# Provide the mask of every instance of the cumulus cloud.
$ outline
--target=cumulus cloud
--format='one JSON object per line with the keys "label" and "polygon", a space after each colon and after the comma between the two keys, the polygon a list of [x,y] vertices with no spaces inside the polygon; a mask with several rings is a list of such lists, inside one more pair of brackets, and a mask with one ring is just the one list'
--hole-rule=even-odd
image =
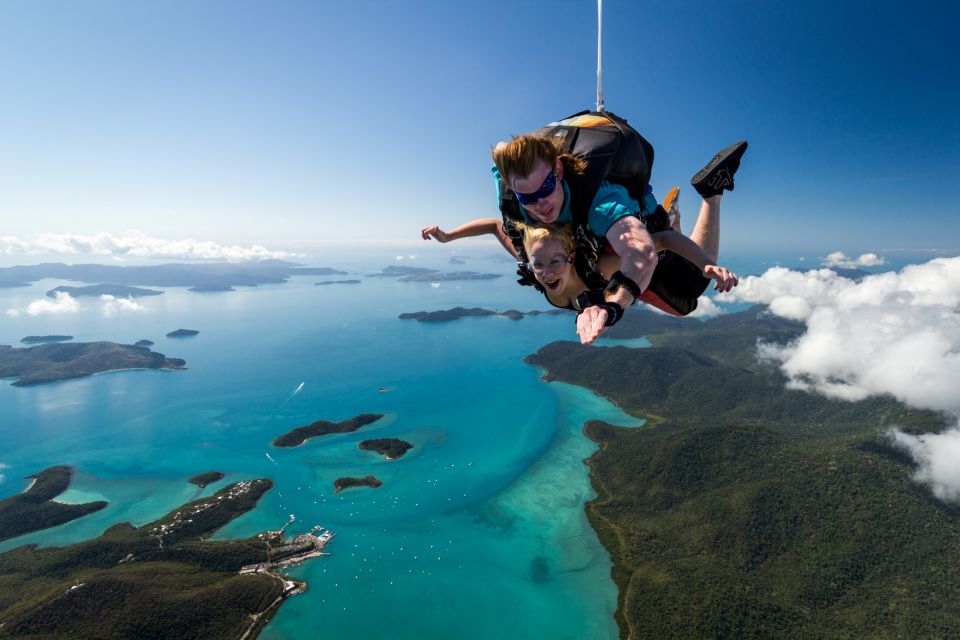
{"label": "cumulus cloud", "polygon": [[31,316],[64,314],[69,313],[78,313],[81,309],[80,303],[67,292],[57,291],[53,299],[47,298],[43,298],[29,303],[25,309],[10,308],[5,313],[11,317],[18,317],[23,314]]}
{"label": "cumulus cloud", "polygon": [[0,463],[0,484],[4,483],[6,479],[6,477],[4,473],[2,473],[4,470],[10,468],[10,465],[2,463]]}
{"label": "cumulus cloud", "polygon": [[280,259],[298,257],[303,255],[280,251],[271,251],[260,245],[243,246],[237,245],[223,245],[210,241],[199,241],[192,239],[169,240],[152,237],[136,231],[129,231],[122,235],[99,233],[87,235],[45,233],[27,237],[0,236],[0,253],[11,254],[45,254],[54,253],[104,256],[196,260],[215,260],[242,261],[272,258]]}
{"label": "cumulus cloud", "polygon": [[147,307],[139,303],[131,297],[125,298],[119,298],[106,294],[100,296],[101,306],[101,314],[105,317],[112,317],[121,313],[134,312],[142,312],[147,310]]}
{"label": "cumulus cloud", "polygon": [[715,317],[724,313],[724,310],[717,305],[711,297],[703,296],[698,301],[698,305],[695,311],[691,313],[688,317],[697,318],[706,318]]}
{"label": "cumulus cloud", "polygon": [[853,268],[866,267],[874,267],[886,264],[886,260],[874,253],[866,253],[854,259],[847,256],[842,252],[838,251],[830,254],[823,260],[822,264],[826,267]]}
{"label": "cumulus cloud", "polygon": [[[749,276],[723,300],[763,303],[776,315],[804,322],[807,331],[795,341],[785,346],[760,345],[760,356],[779,362],[792,388],[804,389],[847,400],[857,400],[879,394],[889,394],[912,406],[943,411],[956,417],[960,425],[960,397],[955,388],[960,377],[960,258],[938,258],[921,265],[911,265],[898,272],[871,275],[856,283],[826,269],[802,273],[780,268],[770,269],[761,276]],[[960,426],[940,435],[915,436],[894,432],[895,441],[910,450],[920,466],[919,479],[930,484],[938,497],[960,500]]]}

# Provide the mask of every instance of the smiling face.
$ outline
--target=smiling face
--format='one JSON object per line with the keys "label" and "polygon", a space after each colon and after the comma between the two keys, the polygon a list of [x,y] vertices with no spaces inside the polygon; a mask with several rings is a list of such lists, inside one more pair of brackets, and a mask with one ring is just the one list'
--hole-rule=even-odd
{"label": "smiling face", "polygon": [[559,157],[552,166],[541,160],[537,161],[531,173],[525,177],[510,176],[509,182],[511,189],[519,194],[537,194],[547,182],[552,170],[555,184],[553,190],[532,202],[523,205],[530,217],[534,221],[546,224],[551,224],[555,222],[561,213],[564,199],[564,194],[561,182],[563,177],[563,165]]}
{"label": "smiling face", "polygon": [[558,239],[549,237],[533,241],[525,248],[529,258],[529,265],[539,283],[551,294],[557,294],[564,291],[576,275],[572,264],[574,254],[566,250],[563,243]]}

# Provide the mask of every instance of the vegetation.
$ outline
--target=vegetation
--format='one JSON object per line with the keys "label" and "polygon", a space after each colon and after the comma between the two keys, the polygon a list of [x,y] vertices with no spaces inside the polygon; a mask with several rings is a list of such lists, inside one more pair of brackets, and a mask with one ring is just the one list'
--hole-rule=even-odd
{"label": "vegetation", "polygon": [[359,443],[359,448],[363,450],[374,451],[379,453],[390,459],[396,459],[402,457],[413,445],[403,440],[394,438],[385,438],[381,439],[376,439],[366,440]]}
{"label": "vegetation", "polygon": [[33,545],[23,546],[0,555],[0,638],[159,638],[236,639],[253,624],[251,616],[274,610],[270,608],[284,592],[282,582],[269,574],[238,575],[241,566],[267,561],[267,543],[256,538],[234,541],[200,541],[232,519],[250,510],[273,483],[264,479],[232,484],[208,498],[190,503],[139,529],[124,523],[110,528],[99,538],[66,547],[38,549]]}
{"label": "vegetation", "polygon": [[307,439],[326,435],[353,432],[382,418],[383,414],[361,414],[353,418],[337,423],[325,421],[317,421],[305,426],[298,427],[285,434],[278,437],[273,441],[273,446],[280,447],[294,447],[303,444]]}
{"label": "vegetation", "polygon": [[369,475],[361,478],[353,477],[345,477],[337,478],[334,482],[335,494],[343,490],[348,488],[360,486],[366,486],[372,488],[379,488],[384,483],[372,475]]}
{"label": "vegetation", "polygon": [[211,471],[196,475],[190,478],[188,482],[196,485],[202,489],[209,485],[219,481],[225,477],[223,473],[218,471]]}
{"label": "vegetation", "polygon": [[37,344],[55,342],[63,342],[73,340],[73,336],[67,335],[46,335],[38,336],[32,335],[22,338],[20,342],[24,344]]}
{"label": "vegetation", "polygon": [[155,369],[185,369],[185,361],[177,358],[167,358],[161,353],[153,352],[145,347],[102,341],[89,343],[65,343],[43,344],[28,348],[15,348],[0,344],[0,377],[19,377],[14,386],[23,386],[86,376],[113,370],[150,368]]}
{"label": "vegetation", "polygon": [[945,415],[908,408],[886,396],[852,404],[786,388],[778,368],[755,361],[756,340],[783,343],[798,335],[803,327],[751,310],[701,323],[651,315],[648,328],[626,325],[620,337],[635,337],[645,331],[655,346],[649,349],[593,348],[554,342],[528,360],[547,369],[547,377],[591,388],[649,422],[645,428],[624,429],[590,421],[584,430],[601,448],[588,462],[598,497],[587,506],[588,517],[615,562],[613,576],[620,589],[617,617],[623,638],[856,638],[955,637],[960,630],[960,576],[952,569],[960,559],[960,509],[935,500],[927,488],[914,482],[912,461],[883,435],[893,425],[915,433],[943,430],[949,423]]}
{"label": "vegetation", "polygon": [[68,488],[74,470],[68,466],[54,466],[28,478],[35,479],[28,491],[0,500],[0,541],[62,524],[104,508],[108,503],[100,501],[83,504],[68,504],[51,501]]}

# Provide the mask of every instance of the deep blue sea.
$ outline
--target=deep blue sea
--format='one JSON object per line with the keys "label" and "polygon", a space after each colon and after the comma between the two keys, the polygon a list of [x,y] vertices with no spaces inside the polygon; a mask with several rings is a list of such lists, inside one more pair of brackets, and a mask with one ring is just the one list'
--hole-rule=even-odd
{"label": "deep blue sea", "polygon": [[[186,371],[125,371],[24,388],[0,382],[0,498],[26,489],[28,476],[54,464],[72,464],[78,471],[63,501],[107,500],[108,508],[62,526],[0,543],[0,552],[22,544],[63,545],[94,537],[116,522],[147,523],[175,507],[240,479],[271,477],[276,484],[255,509],[219,531],[219,539],[243,537],[280,526],[295,514],[291,533],[305,532],[317,524],[337,532],[330,555],[289,570],[309,583],[309,591],[287,601],[261,635],[266,639],[592,638],[615,639],[616,588],[610,577],[610,559],[585,519],[584,503],[593,497],[584,461],[596,448],[580,433],[584,420],[596,418],[631,427],[642,423],[584,389],[539,380],[540,373],[522,358],[555,339],[575,339],[573,315],[528,317],[518,321],[497,317],[432,324],[397,319],[399,313],[461,306],[524,310],[549,308],[536,292],[515,285],[510,265],[479,256],[455,267],[442,258],[413,260],[371,253],[312,263],[349,270],[350,276],[298,276],[285,283],[221,293],[194,293],[171,287],[161,296],[140,299],[143,311],[104,316],[96,299],[82,298],[79,313],[13,317],[6,310],[24,308],[64,281],[41,281],[28,288],[0,289],[0,343],[18,346],[25,335],[70,334],[78,341],[153,339],[155,351],[187,360]],[[281,433],[316,420],[340,421],[362,413],[382,413],[386,417],[358,432],[317,438],[295,449],[276,449],[269,443]],[[364,276],[391,264],[503,273],[499,280],[413,283]],[[416,447],[393,462],[357,448],[358,441],[374,437],[400,437]],[[339,476],[372,474],[384,481],[381,489],[354,488],[334,496],[332,482]],[[226,480],[200,491],[185,480],[209,469],[226,472]],[[726,263],[743,273],[759,273],[774,260],[731,257]],[[195,338],[171,339],[164,334],[180,327],[201,331]],[[360,278],[360,285],[314,286],[318,280]]]}

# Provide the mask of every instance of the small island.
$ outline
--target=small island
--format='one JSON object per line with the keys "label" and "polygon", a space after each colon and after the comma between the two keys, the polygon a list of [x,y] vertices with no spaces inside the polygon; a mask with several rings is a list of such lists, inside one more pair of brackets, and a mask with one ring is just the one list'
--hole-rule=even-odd
{"label": "small island", "polygon": [[364,486],[376,489],[382,486],[383,483],[373,475],[369,475],[361,478],[355,477],[345,477],[337,478],[333,484],[335,489],[334,493],[338,493],[345,489],[353,487]]}
{"label": "small island", "polygon": [[181,328],[170,332],[165,335],[169,338],[173,338],[190,337],[195,336],[199,334],[199,330],[185,329]]}
{"label": "small island", "polygon": [[109,295],[120,298],[135,297],[141,297],[163,295],[163,291],[134,287],[125,285],[109,284],[99,284],[80,287],[66,286],[59,286],[46,292],[47,297],[55,297],[58,292],[66,293],[73,297],[98,297],[104,295]]}
{"label": "small island", "polygon": [[362,281],[355,279],[350,279],[346,280],[340,280],[326,281],[316,282],[314,286],[319,286],[339,284],[360,284]]}
{"label": "small island", "polygon": [[135,346],[140,346],[149,347],[154,345],[154,342],[150,340],[146,339],[141,339],[134,343]]}
{"label": "small island", "polygon": [[162,353],[153,352],[145,347],[103,341],[90,343],[59,343],[43,344],[26,348],[15,348],[0,344],[0,377],[18,377],[13,386],[23,386],[72,379],[110,371],[137,369],[156,369],[179,370],[186,368],[185,360],[177,358],[168,358]]}
{"label": "small island", "polygon": [[[199,284],[189,288],[187,291],[204,293],[219,292],[232,292],[236,290],[234,287],[229,284],[221,283],[205,283],[203,284]],[[255,284],[245,286],[256,286]]]}
{"label": "small island", "polygon": [[403,282],[434,282],[468,280],[483,280],[500,278],[503,274],[486,274],[469,271],[445,272],[429,268],[401,266],[388,266],[378,273],[371,274],[367,277],[380,277],[395,278]]}
{"label": "small island", "polygon": [[99,501],[82,504],[68,504],[53,500],[70,486],[74,470],[69,466],[54,466],[27,478],[34,481],[25,492],[0,500],[0,541],[62,524],[100,510],[107,506],[107,502]]}
{"label": "small island", "polygon": [[554,309],[546,311],[536,311],[523,312],[513,309],[501,312],[476,307],[472,308],[457,307],[446,310],[409,312],[398,315],[400,319],[410,319],[422,322],[447,322],[469,317],[483,317],[496,316],[503,317],[513,320],[519,320],[526,316],[551,315],[558,315],[568,312],[562,309]]}
{"label": "small island", "polygon": [[361,450],[373,451],[382,454],[388,460],[394,460],[403,456],[413,445],[403,440],[395,438],[383,438],[381,439],[373,439],[360,442],[358,446]]}
{"label": "small island", "polygon": [[353,418],[340,422],[317,421],[307,425],[298,427],[285,434],[278,437],[271,443],[276,447],[295,447],[304,443],[307,439],[327,435],[353,432],[382,418],[383,414],[361,414]]}
{"label": "small island", "polygon": [[19,341],[24,344],[37,344],[72,341],[75,337],[68,335],[46,335],[42,336],[26,336]]}
{"label": "small island", "polygon": [[79,638],[202,638],[212,640],[254,639],[287,598],[303,592],[307,584],[276,572],[281,568],[326,554],[323,550],[335,535],[318,527],[287,540],[283,534],[293,519],[278,530],[239,540],[213,540],[209,537],[229,522],[253,509],[273,484],[268,478],[233,483],[209,497],[184,504],[157,520],[137,528],[128,523],[114,525],[97,538],[60,548],[25,545],[0,555],[0,583],[17,587],[3,590],[0,599],[0,635],[15,637]]}
{"label": "small island", "polygon": [[212,484],[222,480],[225,476],[222,472],[214,471],[210,471],[193,476],[187,481],[190,483],[196,485],[201,489],[203,489]]}

